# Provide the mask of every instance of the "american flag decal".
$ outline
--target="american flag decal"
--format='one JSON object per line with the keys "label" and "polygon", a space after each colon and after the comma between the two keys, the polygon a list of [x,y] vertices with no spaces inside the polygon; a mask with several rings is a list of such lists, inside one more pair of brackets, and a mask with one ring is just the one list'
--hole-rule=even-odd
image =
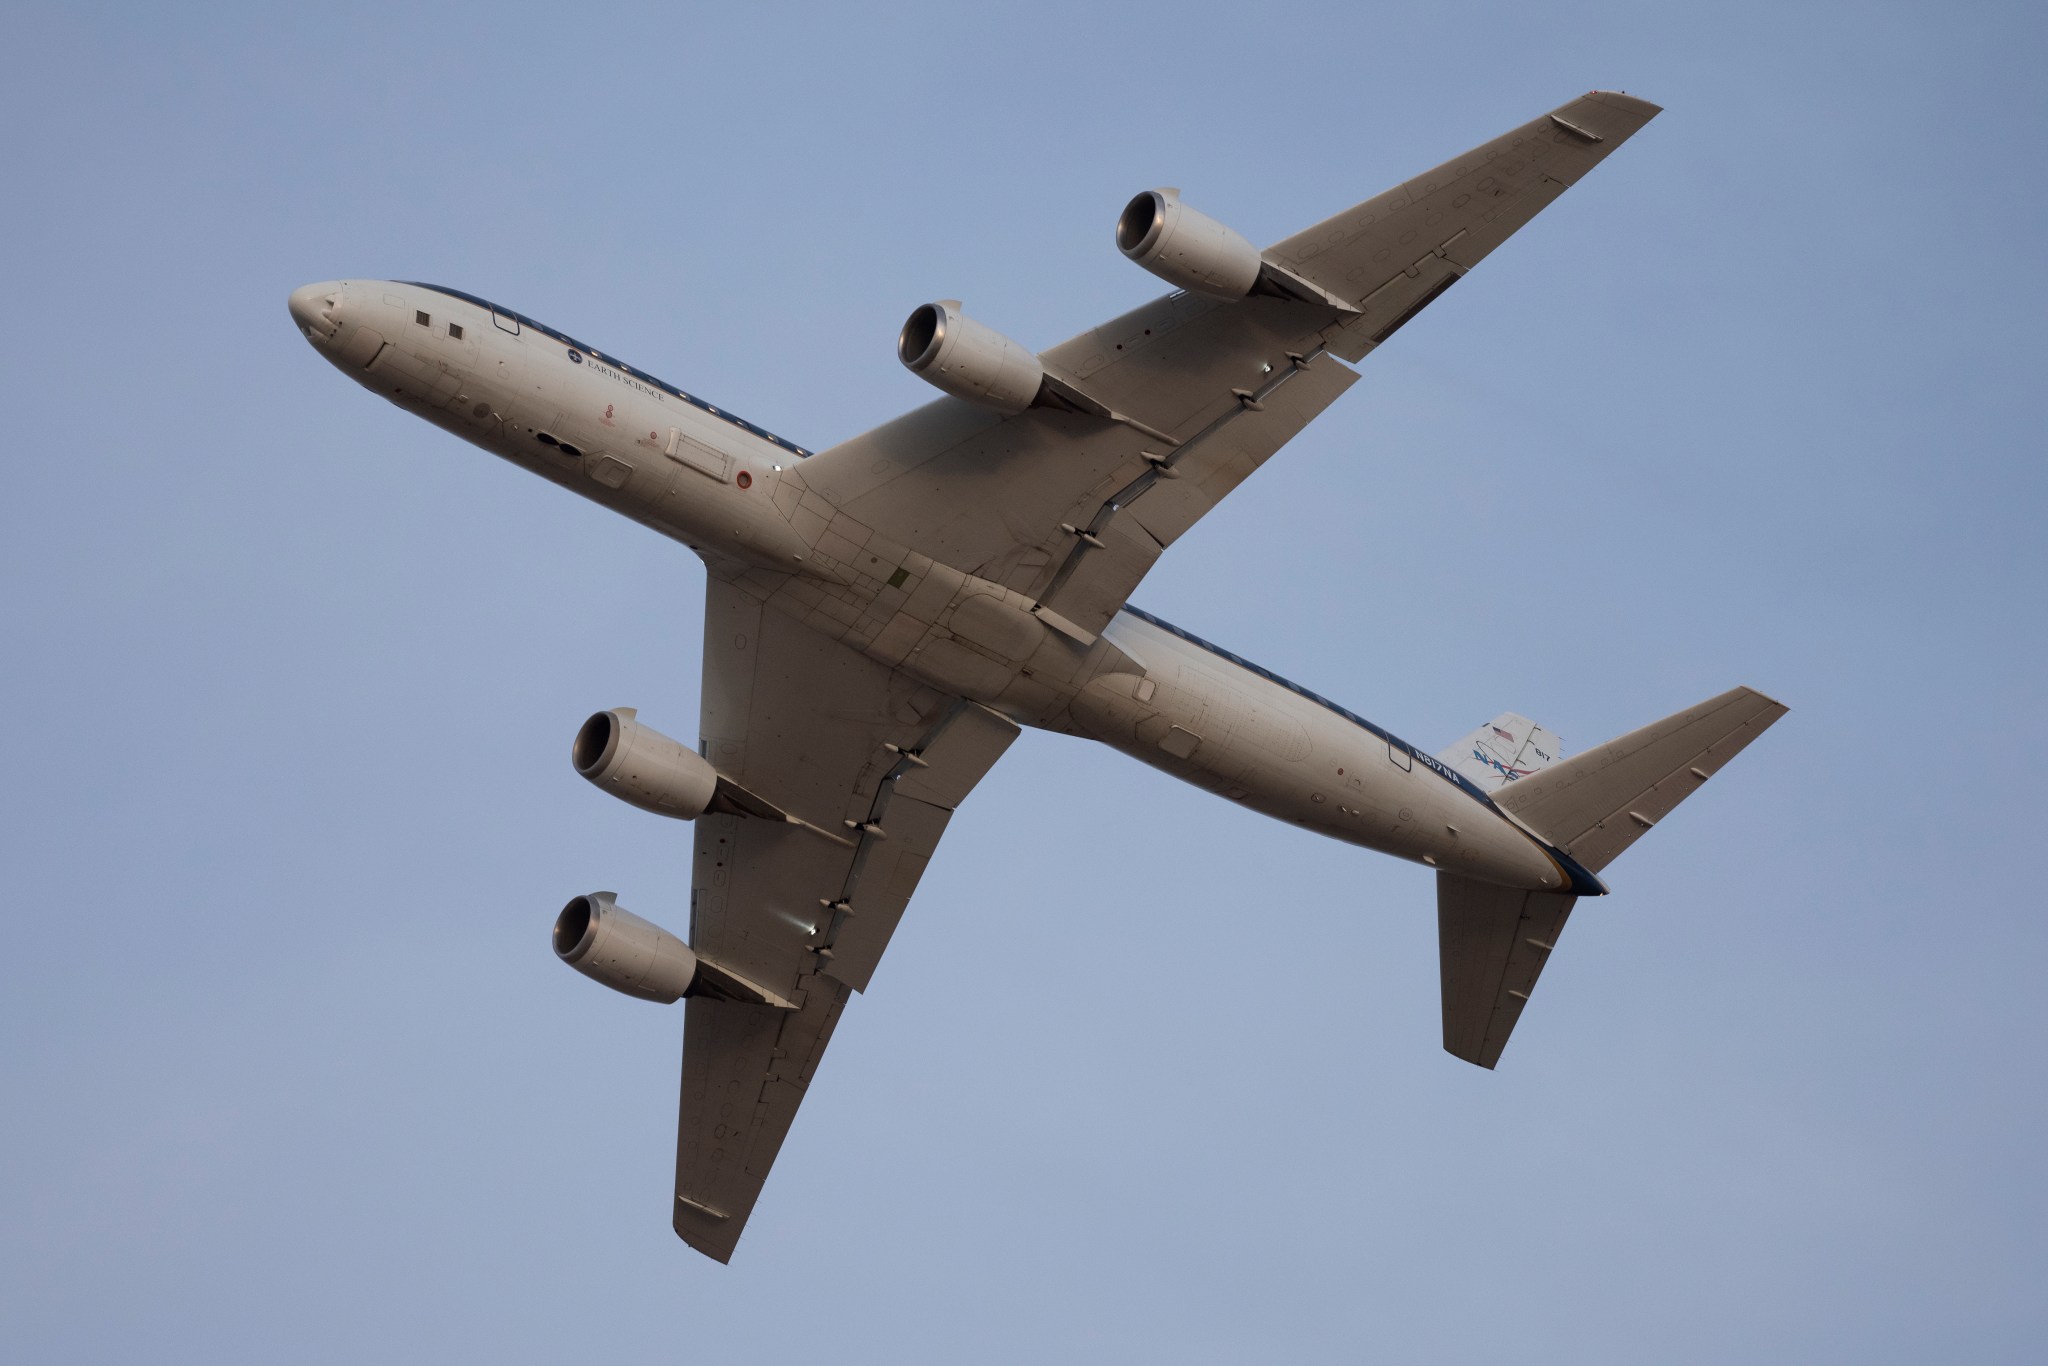
{"label": "american flag decal", "polygon": [[1497,726],[1492,726],[1493,733],[1502,739],[1511,743],[1516,739],[1511,733]]}

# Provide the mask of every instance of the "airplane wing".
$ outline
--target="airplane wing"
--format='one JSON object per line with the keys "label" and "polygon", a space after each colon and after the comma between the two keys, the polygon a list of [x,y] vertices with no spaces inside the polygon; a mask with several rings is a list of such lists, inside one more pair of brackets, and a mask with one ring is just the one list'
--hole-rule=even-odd
{"label": "airplane wing", "polygon": [[948,396],[802,462],[803,478],[847,514],[892,539],[1026,594],[1065,623],[1094,633],[1111,619],[1160,554],[1358,378],[1343,361],[1359,361],[1660,111],[1655,105],[1619,93],[1591,93],[1270,248],[1267,256],[1337,302],[1256,296],[1228,303],[1184,292],[1166,296],[1049,350],[1040,360],[1076,402],[1074,411],[1037,407],[1009,417]]}
{"label": "airplane wing", "polygon": [[702,955],[794,1002],[796,1009],[695,996],[686,1002],[674,1226],[684,1241],[720,1261],[728,1260],[851,990],[864,990],[953,810],[1017,735],[1015,724],[975,704],[935,692],[761,604],[730,583],[712,578],[706,606],[701,730],[705,755],[749,796],[774,804],[777,813],[707,815],[697,820],[690,942]]}

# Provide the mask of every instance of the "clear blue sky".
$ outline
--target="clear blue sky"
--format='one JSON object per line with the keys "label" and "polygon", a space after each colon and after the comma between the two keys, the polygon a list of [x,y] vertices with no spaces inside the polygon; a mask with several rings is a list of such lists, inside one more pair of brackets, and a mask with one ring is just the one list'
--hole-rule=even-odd
{"label": "clear blue sky", "polygon": [[[2041,746],[2044,717],[2044,23],[2039,5],[1177,5],[1128,6],[13,7],[0,23],[9,490],[0,507],[5,947],[0,949],[0,1357],[19,1362],[697,1359],[1618,1362],[2036,1360],[2047,1328]],[[928,398],[891,350],[904,314],[938,296],[1041,348],[1159,292],[1112,248],[1112,218],[1132,191],[1166,183],[1256,241],[1272,241],[1595,86],[1646,95],[1669,111],[1363,366],[1364,381],[1164,561],[1138,602],[1418,740],[1441,745],[1504,708],[1526,711],[1579,749],[1739,682],[1780,696],[1793,714],[1611,870],[1614,897],[1583,906],[1497,1074],[1439,1052],[1432,887],[1425,872],[1263,820],[1084,743],[1027,734],[958,818],[871,993],[852,1007],[732,1267],[695,1257],[667,1231],[680,1015],[606,993],[553,961],[546,931],[564,899],[597,888],[680,926],[688,832],[596,795],[566,758],[581,717],[611,704],[693,737],[702,572],[693,556],[380,403],[330,370],[289,325],[288,289],[343,274],[436,280],[504,301],[815,448]]]}

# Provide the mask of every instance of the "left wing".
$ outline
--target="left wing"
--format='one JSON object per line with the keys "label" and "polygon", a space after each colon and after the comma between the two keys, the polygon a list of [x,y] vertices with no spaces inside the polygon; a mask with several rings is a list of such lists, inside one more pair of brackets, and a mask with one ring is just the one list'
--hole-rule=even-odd
{"label": "left wing", "polygon": [[1255,295],[1230,303],[1183,292],[1166,296],[1049,350],[1039,359],[1075,409],[1034,407],[1010,417],[946,397],[802,462],[802,478],[844,513],[885,537],[1025,594],[1066,622],[1093,633],[1113,617],[1162,551],[1348,388],[1358,376],[1338,359],[1358,362],[1658,113],[1658,106],[1623,94],[1594,91],[1267,249],[1265,258],[1336,302]]}
{"label": "left wing", "polygon": [[707,597],[701,730],[704,753],[723,774],[792,818],[709,814],[697,820],[690,942],[702,955],[796,1003],[796,1010],[696,996],[686,1002],[674,1228],[686,1242],[720,1261],[728,1260],[849,994],[865,988],[953,810],[1017,735],[1015,724],[976,704],[935,692],[760,604],[731,584],[712,578]]}

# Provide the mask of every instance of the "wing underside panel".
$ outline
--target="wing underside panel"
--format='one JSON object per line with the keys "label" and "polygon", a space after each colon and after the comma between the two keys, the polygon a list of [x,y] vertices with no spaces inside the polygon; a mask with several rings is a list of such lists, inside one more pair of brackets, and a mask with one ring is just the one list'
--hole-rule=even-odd
{"label": "wing underside panel", "polygon": [[1360,304],[1361,315],[1338,323],[1327,336],[1331,351],[1356,362],[1391,336],[1660,112],[1654,104],[1617,92],[1591,92],[1271,247],[1270,254],[1328,291]]}
{"label": "wing underside panel", "polygon": [[801,980],[802,1006],[794,1012],[737,1002],[696,999],[687,1002],[684,1065],[679,1107],[674,1231],[692,1246],[722,1262],[728,1261],[789,1130],[819,1060],[842,1013],[850,989],[829,977],[809,974]]}
{"label": "wing underside panel", "polygon": [[1356,382],[1358,373],[1327,355],[1315,355],[1298,368],[1285,362],[1180,446],[1160,454],[1158,464],[1134,463],[1124,471],[1129,480],[1097,491],[1073,510],[1071,524],[1089,537],[1067,536],[1047,547],[1051,557],[1046,576],[1023,590],[1083,628],[1098,631],[1120,610],[1159,555]]}
{"label": "wing underside panel", "polygon": [[686,1003],[674,1221],[677,1234],[719,1261],[729,1258],[851,992],[866,987],[955,809],[1019,732],[1015,724],[977,705],[938,694],[753,600],[737,586],[713,579],[707,603],[702,728],[704,752],[724,774],[797,820],[723,814],[698,819],[692,885],[691,943],[706,959],[753,979],[798,1004],[796,1009],[693,997]]}

